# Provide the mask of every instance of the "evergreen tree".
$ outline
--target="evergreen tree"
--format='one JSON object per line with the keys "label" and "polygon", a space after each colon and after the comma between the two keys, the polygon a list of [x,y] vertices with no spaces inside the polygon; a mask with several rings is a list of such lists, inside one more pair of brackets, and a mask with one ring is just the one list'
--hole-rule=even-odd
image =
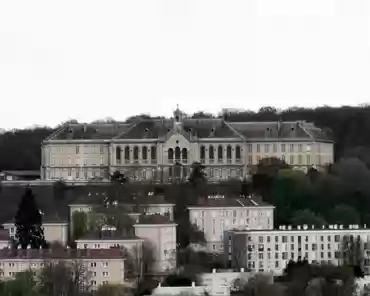
{"label": "evergreen tree", "polygon": [[15,218],[16,234],[17,246],[21,246],[22,249],[26,249],[29,245],[33,248],[37,249],[46,245],[42,224],[42,216],[37,206],[34,195],[31,189],[27,188],[25,193],[23,196],[18,208]]}

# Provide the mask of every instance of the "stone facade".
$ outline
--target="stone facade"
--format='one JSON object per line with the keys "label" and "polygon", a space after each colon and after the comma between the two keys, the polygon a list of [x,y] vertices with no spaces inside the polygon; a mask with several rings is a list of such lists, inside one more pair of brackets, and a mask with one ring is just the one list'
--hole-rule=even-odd
{"label": "stone facade", "polygon": [[305,169],[312,166],[320,167],[333,162],[333,143],[323,131],[312,124],[304,121],[286,122],[228,122],[222,119],[187,119],[178,108],[174,113],[173,119],[148,119],[133,123],[67,124],[42,142],[42,151],[41,178],[48,180],[58,179],[73,180],[108,179],[110,174],[117,170],[122,172],[133,180],[151,180],[163,182],[186,178],[189,174],[192,162],[202,162],[206,167],[207,175],[211,181],[245,177],[262,158],[275,157],[282,159],[294,167]]}

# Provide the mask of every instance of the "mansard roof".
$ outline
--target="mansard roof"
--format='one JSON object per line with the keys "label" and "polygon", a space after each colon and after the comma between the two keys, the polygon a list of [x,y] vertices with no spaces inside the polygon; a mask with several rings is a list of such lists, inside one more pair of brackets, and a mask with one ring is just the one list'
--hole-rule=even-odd
{"label": "mansard roof", "polygon": [[323,130],[314,126],[314,124],[303,121],[281,122],[227,122],[220,118],[216,119],[212,118],[192,119],[187,118],[176,124],[172,119],[145,119],[135,123],[104,123],[82,124],[67,124],[45,140],[108,140],[112,139],[139,140],[145,139],[152,140],[162,140],[169,136],[171,133],[178,132],[188,139],[227,139],[260,140],[291,139],[313,141],[332,141],[327,133]]}
{"label": "mansard roof", "polygon": [[174,129],[176,129],[187,138],[195,137],[200,138],[241,138],[226,122],[221,119],[185,119],[175,128],[173,121],[168,119],[160,120],[154,119],[152,120],[148,120],[142,120],[117,137],[117,139],[156,139],[164,137]]}
{"label": "mansard roof", "polygon": [[316,127],[311,123],[303,121],[296,121],[292,122],[233,122],[228,124],[232,127],[246,138],[246,140],[251,139],[289,139],[310,140],[327,141],[331,141],[330,137],[322,130]]}
{"label": "mansard roof", "polygon": [[114,123],[103,123],[81,124],[66,124],[55,133],[46,140],[87,140],[100,139],[102,140],[107,139],[111,139],[125,131],[131,126],[131,124],[125,123],[116,122]]}

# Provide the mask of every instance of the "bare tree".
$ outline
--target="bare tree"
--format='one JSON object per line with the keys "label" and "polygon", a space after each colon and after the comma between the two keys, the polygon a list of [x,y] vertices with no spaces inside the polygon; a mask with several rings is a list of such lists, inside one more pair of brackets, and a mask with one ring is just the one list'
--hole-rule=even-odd
{"label": "bare tree", "polygon": [[41,271],[39,278],[40,282],[39,286],[41,295],[56,296],[78,296],[82,293],[90,291],[90,281],[91,275],[86,266],[82,262],[78,261],[56,261],[58,262],[47,263],[45,267]]}

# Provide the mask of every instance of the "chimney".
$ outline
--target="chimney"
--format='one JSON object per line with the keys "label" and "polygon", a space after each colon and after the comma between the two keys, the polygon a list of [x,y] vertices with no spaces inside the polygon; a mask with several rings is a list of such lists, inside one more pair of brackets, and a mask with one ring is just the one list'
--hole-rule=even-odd
{"label": "chimney", "polygon": [[365,224],[364,223],[363,228],[366,229],[367,225]]}
{"label": "chimney", "polygon": [[216,273],[216,269],[214,267],[212,270],[212,273]]}
{"label": "chimney", "polygon": [[192,282],[192,286],[194,289],[195,285],[195,282]]}
{"label": "chimney", "polygon": [[240,271],[241,272],[243,273],[244,272],[244,268],[241,268]]}
{"label": "chimney", "polygon": [[299,230],[301,230],[301,225],[298,225],[297,228]]}
{"label": "chimney", "polygon": [[158,288],[162,287],[161,286],[161,283],[158,283]]}

